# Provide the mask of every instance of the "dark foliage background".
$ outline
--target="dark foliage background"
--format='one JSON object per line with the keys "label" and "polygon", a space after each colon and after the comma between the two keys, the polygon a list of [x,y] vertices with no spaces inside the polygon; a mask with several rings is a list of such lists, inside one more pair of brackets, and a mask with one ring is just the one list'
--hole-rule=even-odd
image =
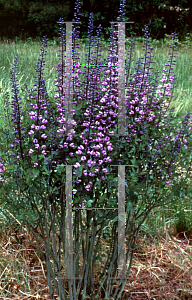
{"label": "dark foliage background", "polygon": [[[57,22],[61,16],[66,21],[72,21],[74,13],[75,0],[14,0],[0,0],[0,35],[1,39],[13,39],[16,37],[23,39],[41,37],[46,34],[49,39],[57,37],[58,27]],[[134,35],[143,37],[143,29],[145,24],[150,24],[150,33],[152,38],[160,39],[164,37],[165,33],[170,35],[174,30],[178,35],[179,40],[183,40],[187,33],[192,33],[192,4],[191,0],[127,0],[126,3],[126,12],[125,21],[135,21],[134,25],[126,24],[126,32],[127,36]],[[94,23],[95,29],[100,23],[103,28],[104,39],[108,39],[109,35],[110,21],[116,21],[118,13],[119,0],[83,0],[81,3],[81,22],[80,38],[86,37],[87,33],[86,29],[90,12],[94,12]],[[170,7],[175,7],[171,11]],[[178,6],[181,10],[176,9]]]}

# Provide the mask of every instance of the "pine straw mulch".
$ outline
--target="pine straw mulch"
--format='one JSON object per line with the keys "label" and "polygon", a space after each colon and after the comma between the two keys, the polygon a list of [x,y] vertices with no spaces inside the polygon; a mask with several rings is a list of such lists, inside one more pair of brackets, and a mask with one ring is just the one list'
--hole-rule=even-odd
{"label": "pine straw mulch", "polygon": [[[137,244],[133,261],[131,272],[122,296],[122,300],[130,299],[192,299],[192,234],[187,237],[185,233],[177,235],[165,233],[164,236],[153,239],[140,234],[137,239]],[[16,299],[21,300],[32,299],[51,300],[48,291],[46,279],[46,273],[45,264],[42,257],[38,254],[36,250],[17,228],[10,228],[0,232],[0,300]],[[102,244],[105,248],[110,246],[102,239]],[[97,289],[97,276],[94,275],[96,291]],[[32,239],[32,234],[26,230],[27,235]]]}

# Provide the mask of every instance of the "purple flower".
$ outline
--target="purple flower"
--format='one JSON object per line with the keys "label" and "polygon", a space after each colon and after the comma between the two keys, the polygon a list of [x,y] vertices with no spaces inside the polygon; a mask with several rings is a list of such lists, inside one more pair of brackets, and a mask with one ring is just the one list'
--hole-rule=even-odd
{"label": "purple flower", "polygon": [[76,151],[75,153],[79,155],[82,154],[82,151],[80,150]]}
{"label": "purple flower", "polygon": [[84,175],[87,176],[87,170],[83,170]]}
{"label": "purple flower", "polygon": [[31,116],[35,115],[36,113],[33,111],[32,111],[28,114]]}
{"label": "purple flower", "polygon": [[111,158],[109,156],[106,158],[105,159],[106,162],[111,162]]}
{"label": "purple flower", "polygon": [[171,183],[169,181],[165,181],[165,183],[170,186],[171,186]]}
{"label": "purple flower", "polygon": [[40,136],[44,139],[46,139],[48,137],[44,134],[43,134]]}
{"label": "purple flower", "polygon": [[55,98],[59,98],[60,97],[59,93],[56,93],[54,97]]}
{"label": "purple flower", "polygon": [[78,162],[73,166],[76,168],[80,167],[80,164]]}
{"label": "purple flower", "polygon": [[108,151],[112,151],[114,149],[110,146],[107,147]]}
{"label": "purple flower", "polygon": [[103,160],[99,160],[99,167],[103,162]]}
{"label": "purple flower", "polygon": [[27,133],[30,135],[34,134],[34,131],[33,130],[29,130],[31,131]]}
{"label": "purple flower", "polygon": [[78,149],[83,150],[84,148],[84,146],[80,145],[78,148]]}

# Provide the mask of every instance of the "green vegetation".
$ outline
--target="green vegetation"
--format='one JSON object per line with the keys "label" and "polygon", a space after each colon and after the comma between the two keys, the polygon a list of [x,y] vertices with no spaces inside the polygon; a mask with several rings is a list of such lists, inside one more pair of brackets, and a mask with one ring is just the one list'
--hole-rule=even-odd
{"label": "green vegetation", "polygon": [[[34,41],[29,39],[24,42],[17,39],[16,41],[5,41],[0,43],[0,62],[1,60],[0,72],[0,133],[4,125],[4,112],[3,108],[5,96],[7,92],[11,95],[10,69],[13,64],[15,55],[19,53],[19,59],[18,76],[20,85],[19,88],[22,96],[26,91],[25,82],[30,90],[33,86],[36,74],[35,70],[37,58],[39,54],[41,45],[41,40]],[[169,233],[173,234],[184,233],[188,238],[192,232],[192,218],[191,201],[192,191],[190,183],[183,185],[179,192],[178,197],[173,203],[153,211],[142,226],[139,236],[147,240],[150,236],[154,241],[156,237],[160,242],[160,237]],[[175,108],[175,113],[179,118],[187,112],[192,112],[191,94],[192,92],[192,84],[191,45],[192,47],[189,34],[185,41],[179,44],[177,53],[178,57],[175,71],[176,77],[176,85],[171,106]],[[45,70],[45,81],[49,96],[53,98],[56,90],[54,79],[56,78],[56,72],[55,67],[58,62],[57,54],[58,52],[58,39],[48,41]],[[27,273],[21,271],[23,265],[27,265],[26,260],[26,255],[18,252],[19,247],[16,247],[11,240],[10,245],[19,254],[16,260],[11,262],[10,269],[16,272],[10,276],[16,287],[19,281],[21,284],[23,293],[30,297],[24,299],[32,299],[29,294],[33,292],[30,283],[33,277],[28,277]],[[154,70],[158,70],[161,72],[169,50],[170,37],[168,35],[164,41],[157,41],[153,40],[152,44],[156,45],[154,50],[155,58]],[[9,263],[8,258],[4,258],[3,249],[0,253],[0,263],[1,261],[0,275],[3,279],[3,288],[0,289],[0,295],[5,299],[12,299],[13,295],[17,293],[17,287],[13,288],[12,295],[5,290],[8,290],[10,277],[5,267]],[[6,207],[1,203],[0,223],[1,227],[1,238],[4,232],[12,227],[14,237],[18,236],[17,229],[18,221],[12,217],[9,221],[5,216]],[[142,40],[140,37],[136,43],[135,52],[133,58],[133,62],[137,60],[142,55]],[[80,45],[80,50],[82,55],[81,64],[85,64],[84,55],[85,44],[81,40]],[[107,46],[104,42],[104,49],[103,58],[107,57]],[[3,141],[0,135],[1,148],[2,152],[6,141]],[[185,175],[185,170],[180,170],[181,178]],[[47,299],[40,296],[40,293],[38,299]],[[20,238],[18,242],[21,246],[22,242]],[[36,261],[40,260],[36,253]],[[175,261],[175,266],[180,262]],[[12,234],[10,234],[10,239],[12,238]],[[164,298],[155,298],[159,300]],[[187,253],[185,257],[187,259]],[[6,277],[8,278],[6,283]]]}
{"label": "green vegetation", "polygon": [[[36,62],[41,44],[41,40],[32,41],[32,39],[28,39],[24,42],[18,39],[15,41],[5,41],[0,44],[0,59],[1,63],[0,72],[0,117],[0,125],[2,129],[4,120],[3,100],[7,92],[11,95],[10,69],[13,65],[15,54],[19,54],[18,76],[20,87],[19,85],[21,95],[25,95],[25,82],[29,89],[32,88],[35,81],[36,71],[35,73]],[[188,36],[183,43],[179,43],[177,54],[178,56],[175,70],[176,76],[176,85],[172,102],[171,107],[175,107],[175,114],[179,117],[183,116],[186,112],[192,112],[192,106],[191,98],[192,94],[192,70],[191,57],[192,59],[191,48],[192,44]],[[48,41],[45,70],[45,81],[49,96],[54,97],[55,89],[54,80],[56,77],[56,72],[55,67],[58,62],[57,53],[58,55],[58,39]],[[158,70],[161,71],[164,66],[169,48],[168,46],[171,38],[168,35],[165,41],[161,40],[162,41],[150,40],[155,47],[153,54],[155,54],[155,59],[154,70]],[[134,66],[134,62],[142,55],[142,38],[136,39],[135,51],[133,57],[132,69]],[[84,56],[85,50],[85,41],[80,41],[80,50],[82,54],[81,65],[85,64]],[[104,41],[103,59],[107,57],[106,44]],[[183,209],[187,209],[185,206]]]}

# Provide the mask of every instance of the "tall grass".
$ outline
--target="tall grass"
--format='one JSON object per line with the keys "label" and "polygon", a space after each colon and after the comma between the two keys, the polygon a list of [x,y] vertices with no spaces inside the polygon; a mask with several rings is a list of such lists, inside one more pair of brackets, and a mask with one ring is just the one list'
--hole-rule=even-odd
{"label": "tall grass", "polygon": [[[40,52],[41,40],[32,41],[31,39],[24,41],[16,39],[16,41],[7,41],[5,40],[0,42],[0,110],[2,115],[2,107],[3,103],[2,99],[5,97],[6,92],[11,92],[10,74],[9,73],[10,69],[13,65],[15,55],[19,53],[19,60],[18,75],[21,93],[25,93],[24,83],[26,82],[28,87],[32,87],[34,82],[36,73],[35,70],[37,60]],[[192,87],[192,67],[191,60],[192,56],[191,51],[191,46],[183,46],[186,44],[182,44],[178,49],[178,57],[175,71],[177,78],[177,83],[174,94],[173,104],[176,105],[176,110],[177,114],[183,114],[191,109],[192,104],[190,103]],[[58,61],[57,55],[58,53],[58,42],[57,39],[48,42],[45,70],[46,86],[50,96],[52,96],[55,90],[54,81],[56,74],[55,67]],[[161,71],[164,66],[164,62],[166,59],[169,51],[168,44],[169,39],[158,42],[156,40],[156,46],[154,51],[156,64],[152,65],[155,67],[154,71],[159,70]],[[132,67],[134,67],[134,62],[142,55],[142,43],[140,39],[137,38],[135,50],[132,61]],[[80,41],[81,49],[80,47],[81,55],[82,53],[80,63],[84,65],[86,62],[84,58],[85,48],[85,41]],[[107,58],[107,44],[103,41],[104,49],[102,58]],[[126,41],[126,50],[127,48],[128,41]]]}

